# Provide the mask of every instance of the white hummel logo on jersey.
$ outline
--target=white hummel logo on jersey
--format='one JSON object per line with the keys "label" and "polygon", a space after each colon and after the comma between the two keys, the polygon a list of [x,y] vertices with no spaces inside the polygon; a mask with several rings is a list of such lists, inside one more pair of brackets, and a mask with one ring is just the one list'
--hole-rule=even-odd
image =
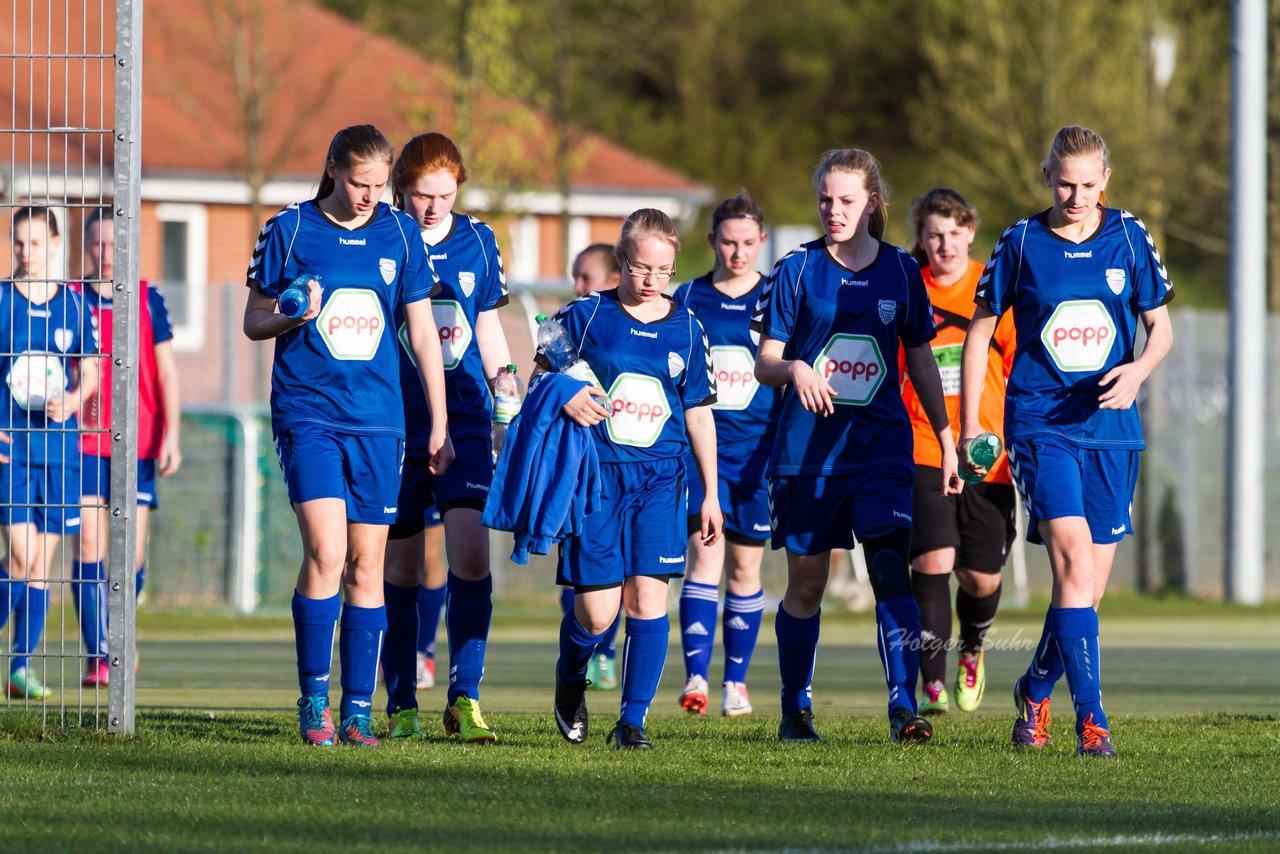
{"label": "white hummel logo on jersey", "polygon": [[1092,250],[1084,251],[1074,251],[1064,250],[1064,255],[1066,259],[1073,259],[1092,258]]}
{"label": "white hummel logo on jersey", "polygon": [[1111,530],[1111,534],[1114,535],[1125,533],[1126,527],[1122,525]]}
{"label": "white hummel logo on jersey", "polygon": [[653,339],[657,339],[659,333],[653,332],[647,332],[634,329],[630,329],[629,331],[631,335]]}
{"label": "white hummel logo on jersey", "polygon": [[708,632],[700,621],[692,624],[683,632],[688,635],[701,636],[708,636]]}
{"label": "white hummel logo on jersey", "polygon": [[757,523],[753,523],[753,530],[759,532],[770,532],[771,530],[770,526]]}
{"label": "white hummel logo on jersey", "polygon": [[738,305],[725,303],[721,302],[720,306],[722,310],[737,311],[746,311],[748,307],[747,305],[743,304]]}
{"label": "white hummel logo on jersey", "polygon": [[398,512],[398,506],[384,506],[383,512],[387,514],[394,514]]}
{"label": "white hummel logo on jersey", "polygon": [[742,617],[736,615],[725,622],[725,629],[744,630],[748,630],[750,627]]}
{"label": "white hummel logo on jersey", "polygon": [[685,557],[683,556],[668,557],[664,556],[659,556],[658,560],[660,564],[679,564],[685,562]]}

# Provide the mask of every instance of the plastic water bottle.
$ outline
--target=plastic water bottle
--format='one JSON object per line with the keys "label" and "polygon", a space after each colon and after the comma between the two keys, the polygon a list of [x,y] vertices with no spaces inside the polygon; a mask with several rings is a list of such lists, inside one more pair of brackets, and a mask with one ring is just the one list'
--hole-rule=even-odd
{"label": "plastic water bottle", "polygon": [[281,313],[293,319],[301,318],[308,310],[310,301],[309,290],[309,283],[314,280],[320,285],[321,279],[316,275],[302,275],[293,280],[278,297],[278,303]]}
{"label": "plastic water bottle", "polygon": [[[547,318],[545,314],[538,314],[535,318],[538,328],[538,350],[547,360],[554,371],[565,374],[581,381],[587,382],[600,391],[604,391],[602,384],[589,365],[580,358],[576,347],[558,320],[554,318]],[[610,407],[607,398],[596,398],[596,402],[603,406],[607,411]]]}
{"label": "plastic water bottle", "polygon": [[[1000,440],[994,433],[984,432],[971,441],[966,452],[970,461],[974,464],[986,469],[989,473],[1002,451],[1002,445]],[[960,477],[967,482],[974,483],[982,481],[986,477],[970,473],[961,466],[959,473]]]}
{"label": "plastic water bottle", "polygon": [[505,444],[505,439],[508,427],[520,410],[522,389],[516,365],[508,365],[505,372],[500,372],[494,381],[493,391],[494,399],[493,415],[491,423],[491,433],[494,464],[499,459]]}

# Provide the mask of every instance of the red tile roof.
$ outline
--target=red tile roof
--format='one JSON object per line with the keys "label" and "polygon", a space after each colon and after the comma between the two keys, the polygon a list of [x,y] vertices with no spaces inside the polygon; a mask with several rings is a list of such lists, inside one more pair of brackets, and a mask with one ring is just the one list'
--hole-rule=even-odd
{"label": "red tile roof", "polygon": [[[144,46],[143,175],[241,177],[245,171],[245,120],[236,91],[235,45],[239,44],[262,94],[262,165],[271,178],[317,179],[332,132],[349,124],[373,123],[396,145],[422,130],[454,131],[449,67],[421,58],[402,45],[300,0],[232,0],[228,3],[199,0],[163,0],[145,5]],[[13,118],[0,116],[0,125],[39,129],[62,126],[101,128],[111,126],[111,63],[100,59],[0,61],[0,85],[14,92]],[[482,93],[470,103],[475,131],[466,155],[477,184],[533,188],[554,186],[551,125],[547,117],[511,98]],[[575,190],[689,192],[705,189],[689,178],[592,133],[575,133],[571,183]],[[24,7],[18,11],[15,28],[0,27],[0,53],[112,53],[115,30],[101,31],[98,4],[86,3],[66,21],[64,4],[52,4],[31,16]],[[92,134],[0,134],[0,168],[49,165],[58,174],[67,165],[77,173],[84,155],[90,174],[98,174],[99,155],[109,171],[110,139]],[[107,27],[113,27],[111,8],[106,9]]]}

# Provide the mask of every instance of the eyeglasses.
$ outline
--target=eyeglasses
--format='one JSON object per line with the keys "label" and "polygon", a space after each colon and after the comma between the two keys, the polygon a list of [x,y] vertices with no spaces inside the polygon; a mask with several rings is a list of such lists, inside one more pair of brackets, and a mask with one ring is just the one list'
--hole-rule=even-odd
{"label": "eyeglasses", "polygon": [[651,277],[656,281],[668,281],[675,275],[676,271],[675,267],[660,269],[653,269],[645,267],[640,267],[633,265],[629,258],[624,258],[624,263],[626,264],[629,274],[635,278],[642,281]]}

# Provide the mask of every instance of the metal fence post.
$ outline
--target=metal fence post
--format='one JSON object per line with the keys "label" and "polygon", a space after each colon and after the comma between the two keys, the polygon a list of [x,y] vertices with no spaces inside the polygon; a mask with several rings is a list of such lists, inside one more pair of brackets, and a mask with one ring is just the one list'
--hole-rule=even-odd
{"label": "metal fence post", "polygon": [[134,576],[136,539],[137,471],[137,412],[138,306],[140,207],[140,178],[143,0],[116,0],[114,163],[114,279],[112,283],[113,321],[112,383],[109,391],[112,400],[111,447],[112,464],[109,498],[108,603],[108,642],[110,673],[108,700],[108,732],[119,735],[131,735],[135,724],[136,597]]}

